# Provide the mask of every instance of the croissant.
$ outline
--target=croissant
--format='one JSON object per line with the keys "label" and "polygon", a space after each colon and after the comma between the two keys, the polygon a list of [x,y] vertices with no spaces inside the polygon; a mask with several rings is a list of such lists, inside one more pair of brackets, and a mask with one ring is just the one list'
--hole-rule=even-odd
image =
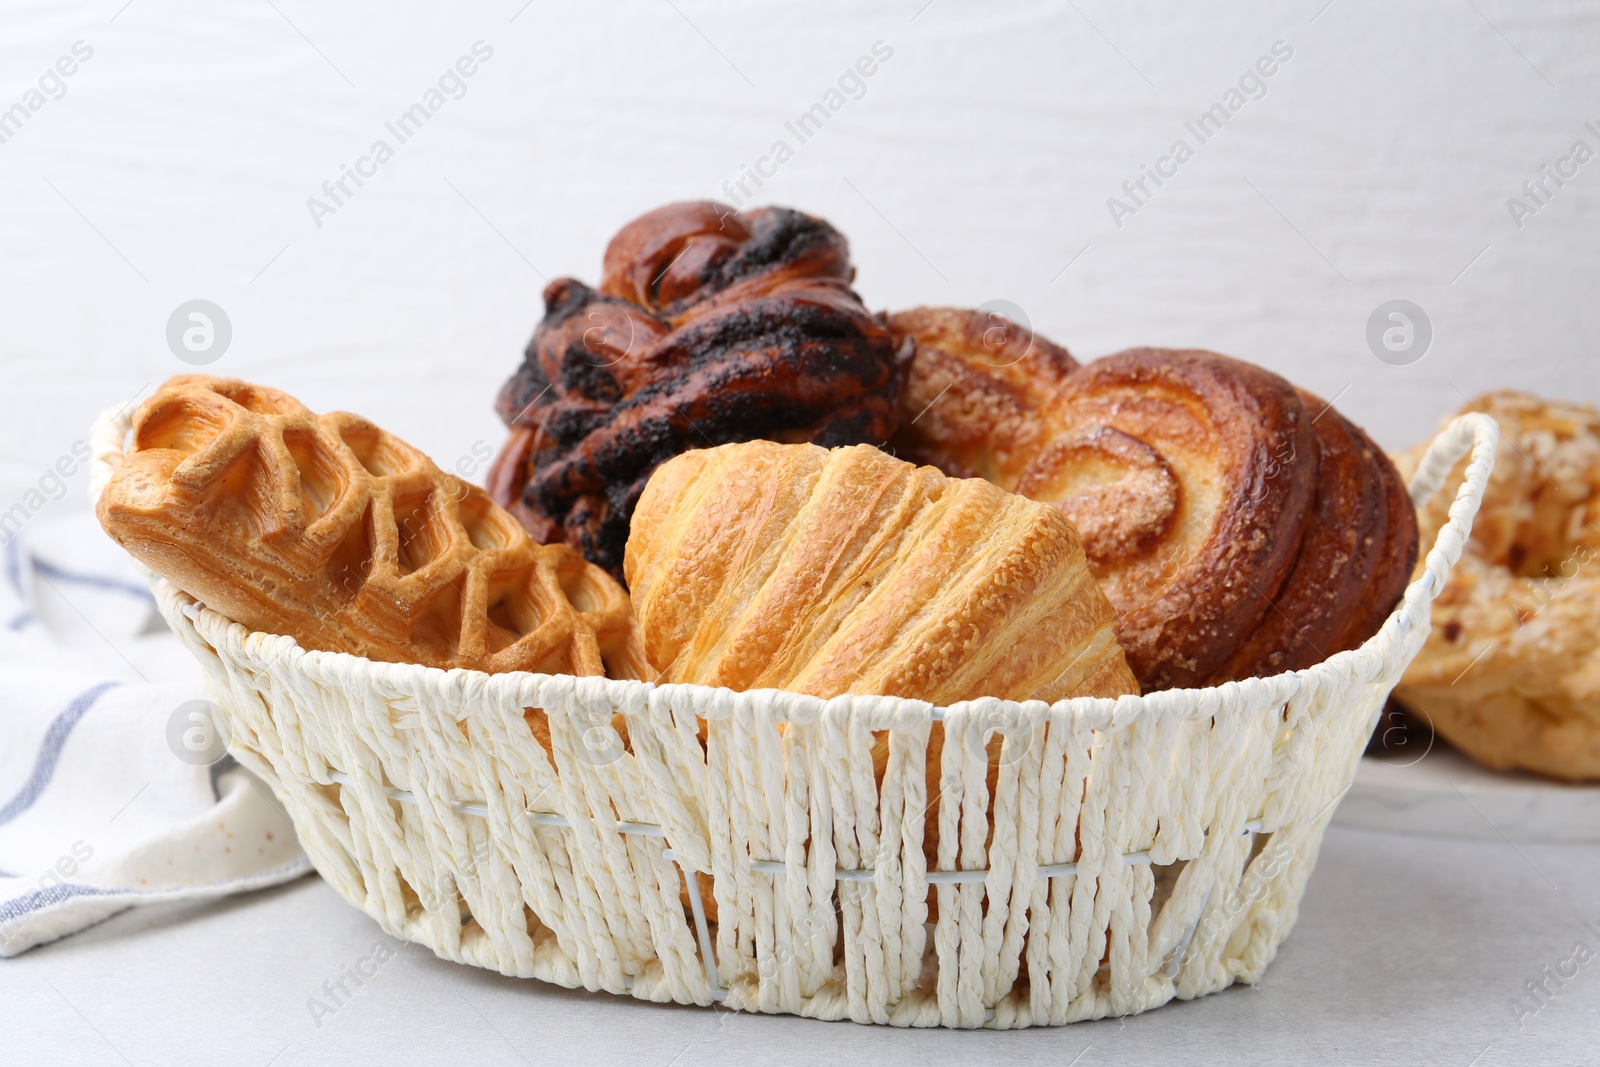
{"label": "croissant", "polygon": [[1116,633],[1145,690],[1195,686],[1307,667],[1372,635],[1398,600],[1414,564],[1418,541],[1415,514],[1398,473],[1373,441],[1328,405],[1259,367],[1201,350],[1132,349],[1082,366],[1058,346],[1005,320],[957,309],[919,309],[890,316],[891,330],[915,345],[893,450],[957,476],[980,476],[1027,497],[1053,504],[1078,525],[1091,569],[1117,612]]}
{"label": "croissant", "polygon": [[609,242],[599,291],[567,277],[551,283],[544,292],[546,312],[526,351],[525,362],[501,390],[496,410],[512,432],[488,474],[489,492],[541,542],[565,541],[620,578],[631,513],[658,464],[687,449],[761,437],[829,446],[886,442],[896,423],[896,404],[909,347],[899,354],[887,327],[867,311],[849,285],[854,273],[845,239],[824,220],[774,206],[740,214],[721,204],[703,201],[668,205],[632,221]]}
{"label": "croissant", "polygon": [[101,525],[129,553],[197,599],[256,631],[292,636],[306,649],[354,653],[378,660],[475,669],[644,677],[645,668],[626,594],[610,577],[566,546],[539,546],[482,491],[439,470],[425,455],[363,419],[343,413],[317,415],[285,393],[230,379],[188,374],[170,379],[136,412],[131,447],[96,504]]}
{"label": "croissant", "polygon": [[953,479],[866,446],[833,449],[758,441],[684,453],[659,468],[641,499],[626,550],[626,572],[647,658],[662,680],[742,689],[780,688],[827,697],[847,693],[892,695],[946,704],[981,696],[1052,701],[1078,695],[1114,696],[1138,690],[1112,632],[1112,610],[1088,570],[1077,533],[1061,513],[975,479]]}

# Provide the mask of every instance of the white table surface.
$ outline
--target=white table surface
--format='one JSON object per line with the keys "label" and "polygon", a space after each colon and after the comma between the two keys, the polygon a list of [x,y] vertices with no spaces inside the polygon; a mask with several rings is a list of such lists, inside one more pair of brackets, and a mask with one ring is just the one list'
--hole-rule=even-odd
{"label": "white table surface", "polygon": [[1241,987],[1129,1019],[1008,1033],[913,1031],[649,1004],[562,989],[447,963],[417,947],[405,947],[332,1014],[315,1021],[307,1003],[384,937],[375,925],[316,878],[207,906],[128,912],[93,929],[0,965],[0,1062],[38,1064],[536,1064],[580,1063],[685,1064],[992,1064],[1389,1064],[1493,1067],[1508,1064],[1593,1064],[1600,1060],[1600,957],[1578,971],[1541,1011],[1518,1020],[1509,1006],[1527,981],[1570,955],[1579,939],[1600,950],[1584,920],[1600,923],[1600,845],[1538,845],[1409,836],[1331,828],[1295,929],[1258,988]]}

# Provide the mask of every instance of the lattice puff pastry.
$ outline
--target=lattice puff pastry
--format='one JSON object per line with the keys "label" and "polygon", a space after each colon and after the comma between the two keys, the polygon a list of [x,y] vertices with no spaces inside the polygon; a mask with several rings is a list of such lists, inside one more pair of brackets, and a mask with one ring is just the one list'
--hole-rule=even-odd
{"label": "lattice puff pastry", "polygon": [[170,379],[136,413],[130,450],[98,502],[97,514],[106,531],[135,557],[186,592],[255,631],[292,636],[302,647],[445,668],[642,677],[646,670],[626,594],[608,575],[565,546],[539,546],[484,491],[443,472],[422,453],[363,419],[344,413],[317,415],[284,393],[235,380],[194,375]]}

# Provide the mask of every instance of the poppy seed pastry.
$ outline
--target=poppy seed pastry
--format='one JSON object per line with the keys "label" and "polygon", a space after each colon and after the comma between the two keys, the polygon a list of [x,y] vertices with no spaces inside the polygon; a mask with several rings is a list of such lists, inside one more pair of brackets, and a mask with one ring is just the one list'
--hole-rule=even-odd
{"label": "poppy seed pastry", "polygon": [[868,312],[850,286],[853,274],[844,237],[823,220],[787,208],[767,207],[741,213],[712,201],[670,204],[630,222],[610,241],[598,290],[570,278],[557,279],[544,290],[546,310],[519,369],[501,390],[496,411],[512,432],[489,473],[489,492],[541,542],[565,541],[620,579],[629,519],[650,475],[660,464],[685,450],[759,438],[833,446],[885,443],[895,428],[904,363],[885,324]]}

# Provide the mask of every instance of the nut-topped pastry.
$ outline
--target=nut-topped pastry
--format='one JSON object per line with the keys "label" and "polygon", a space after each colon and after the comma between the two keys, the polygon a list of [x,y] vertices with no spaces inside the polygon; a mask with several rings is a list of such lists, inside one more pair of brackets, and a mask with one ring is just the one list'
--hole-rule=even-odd
{"label": "nut-topped pastry", "polygon": [[609,243],[599,290],[567,277],[553,281],[544,292],[546,312],[529,345],[523,365],[501,390],[496,409],[512,432],[489,475],[490,493],[544,543],[565,541],[620,578],[629,521],[638,498],[655,467],[686,449],[760,438],[831,446],[886,442],[895,427],[902,366],[892,335],[849,288],[854,273],[844,237],[823,220],[775,206],[740,213],[712,201],[671,204],[631,221]]}
{"label": "nut-topped pastry", "polygon": [[[1462,410],[1486,413],[1499,423],[1503,442],[1470,540],[1448,583],[1434,604],[1430,637],[1395,689],[1395,696],[1441,736],[1480,762],[1498,769],[1520,768],[1568,780],[1600,780],[1600,413],[1594,407],[1506,391],[1479,397]],[[1449,520],[1448,507],[1432,500],[1420,512],[1425,534],[1431,537]],[[1400,458],[1402,469],[1415,469],[1426,450],[1420,446]]]}

